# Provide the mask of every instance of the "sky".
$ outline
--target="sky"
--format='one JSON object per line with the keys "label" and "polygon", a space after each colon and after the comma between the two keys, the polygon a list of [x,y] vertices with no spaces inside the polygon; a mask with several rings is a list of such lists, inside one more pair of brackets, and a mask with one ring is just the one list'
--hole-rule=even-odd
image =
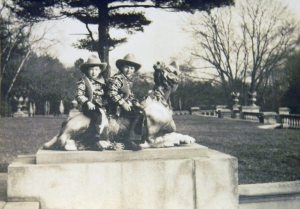
{"label": "sky", "polygon": [[[110,52],[110,62],[113,68],[115,68],[114,64],[116,60],[124,57],[128,53],[133,53],[142,65],[141,72],[147,72],[152,71],[152,65],[157,61],[169,62],[174,57],[178,57],[178,63],[182,62],[188,55],[187,47],[189,47],[191,38],[188,34],[183,31],[183,26],[188,15],[184,13],[179,13],[167,12],[155,9],[148,9],[146,15],[152,22],[149,26],[146,26],[144,32],[139,32],[129,36],[127,43],[120,45]],[[58,21],[53,21],[41,24],[38,28],[46,28],[47,32],[47,39],[55,40],[58,43],[48,49],[48,53],[59,59],[67,67],[73,66],[75,61],[80,58],[87,59],[91,52],[74,48],[72,45],[77,39],[83,37],[77,34],[86,33],[85,25],[75,20],[66,19]],[[296,16],[297,19],[300,23],[300,0],[281,0],[283,4],[287,4],[292,13]]]}
{"label": "sky", "polygon": [[[122,58],[128,53],[133,53],[143,66],[141,70],[146,71],[152,70],[152,66],[155,62],[160,60],[168,62],[171,57],[179,53],[187,46],[189,38],[187,34],[183,33],[181,25],[186,15],[182,13],[180,14],[176,14],[168,12],[151,10],[147,12],[147,16],[152,22],[150,25],[145,27],[143,32],[138,32],[132,35],[128,36],[128,42],[120,45],[110,52],[110,64],[114,63],[117,59]],[[54,39],[59,42],[50,48],[49,53],[58,58],[61,62],[67,66],[72,66],[77,58],[83,58],[85,61],[91,53],[86,50],[80,50],[71,46],[78,38],[82,38],[81,34],[86,33],[85,25],[75,20],[66,19],[59,21],[51,21],[42,25],[49,31],[46,39]]]}

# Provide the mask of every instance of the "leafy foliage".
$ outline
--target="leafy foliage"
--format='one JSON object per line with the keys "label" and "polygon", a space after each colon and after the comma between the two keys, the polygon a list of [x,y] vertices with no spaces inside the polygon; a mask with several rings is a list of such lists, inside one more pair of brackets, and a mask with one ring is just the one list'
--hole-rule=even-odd
{"label": "leafy foliage", "polygon": [[298,51],[288,58],[288,60],[287,65],[285,66],[287,74],[288,88],[284,95],[282,99],[282,104],[291,108],[291,111],[294,113],[300,114],[300,51]]}
{"label": "leafy foliage", "polygon": [[189,80],[181,83],[178,88],[176,92],[174,93],[173,98],[172,105],[173,103],[173,108],[177,110],[180,109],[180,102],[181,104],[181,109],[185,110],[189,110],[190,107],[195,106],[200,106],[204,107],[211,108],[213,109],[216,104],[226,104],[227,100],[222,90],[221,86],[214,86],[209,82],[203,82],[197,81]]}
{"label": "leafy foliage", "polygon": [[68,109],[69,107],[70,101],[74,99],[75,92],[76,88],[76,83],[80,76],[79,70],[75,68],[66,69],[58,60],[53,58],[49,56],[39,56],[33,55],[28,61],[16,82],[15,87],[12,92],[12,95],[23,96],[28,96],[30,100],[35,102],[37,107],[38,114],[43,113],[44,109],[44,104],[46,100],[49,100],[51,105],[51,112],[54,113],[58,112],[58,108],[60,100],[63,100],[66,107],[64,108]]}

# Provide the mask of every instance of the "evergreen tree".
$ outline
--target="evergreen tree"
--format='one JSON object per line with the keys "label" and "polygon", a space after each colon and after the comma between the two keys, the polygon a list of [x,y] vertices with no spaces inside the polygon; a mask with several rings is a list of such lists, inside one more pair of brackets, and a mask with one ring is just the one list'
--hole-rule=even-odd
{"label": "evergreen tree", "polygon": [[[126,38],[112,38],[109,33],[109,29],[113,28],[126,30],[129,34],[139,31],[143,31],[144,27],[145,26],[150,24],[150,22],[143,13],[144,9],[150,8],[163,9],[173,11],[180,11],[193,12],[197,10],[208,10],[214,7],[233,4],[233,0],[125,0],[116,1],[112,0],[86,0],[82,1],[76,0],[71,0],[67,1],[63,0],[12,0],[15,4],[13,8],[17,15],[29,21],[39,21],[51,19],[55,19],[65,17],[75,18],[85,24],[87,31],[86,38],[80,40],[76,47],[87,49],[93,51],[97,51],[101,60],[108,62],[109,58],[109,50],[113,48],[117,45],[126,41]],[[98,27],[97,37],[95,37],[90,25],[97,25]]]}

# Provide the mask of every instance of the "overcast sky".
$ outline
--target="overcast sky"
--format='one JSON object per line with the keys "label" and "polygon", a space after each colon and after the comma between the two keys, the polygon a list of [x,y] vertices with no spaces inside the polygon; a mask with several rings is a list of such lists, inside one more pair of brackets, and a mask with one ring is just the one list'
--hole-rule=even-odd
{"label": "overcast sky", "polygon": [[[126,54],[130,52],[135,54],[138,60],[140,60],[143,66],[141,70],[143,72],[152,71],[152,67],[153,63],[159,60],[168,62],[171,57],[180,57],[179,60],[184,57],[190,38],[187,34],[182,31],[182,27],[188,14],[182,13],[175,13],[162,11],[155,9],[147,10],[146,16],[153,22],[149,26],[145,27],[145,31],[142,33],[140,32],[133,35],[129,36],[128,42],[119,46],[110,53],[110,62],[113,68],[115,68],[114,64],[117,59],[121,58]],[[84,25],[78,21],[65,19],[66,20],[54,21],[42,25],[48,27],[48,39],[55,39],[59,41],[59,43],[52,47],[49,51],[50,54],[58,58],[61,62],[67,66],[72,66],[77,59],[80,58],[86,59],[91,52],[84,50],[80,50],[72,47],[72,43],[82,36],[76,34],[87,33]],[[287,4],[299,21],[300,19],[300,0],[280,0],[285,4]]]}

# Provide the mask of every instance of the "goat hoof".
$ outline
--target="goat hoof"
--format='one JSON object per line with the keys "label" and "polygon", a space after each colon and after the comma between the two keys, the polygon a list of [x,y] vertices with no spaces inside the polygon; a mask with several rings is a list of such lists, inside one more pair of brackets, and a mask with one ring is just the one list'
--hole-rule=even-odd
{"label": "goat hoof", "polygon": [[102,144],[98,142],[94,145],[96,145],[96,150],[99,151],[103,151],[104,149],[102,145],[100,145]]}
{"label": "goat hoof", "polygon": [[150,148],[150,144],[146,141],[143,143],[139,145],[144,149]]}
{"label": "goat hoof", "polygon": [[75,141],[73,140],[68,140],[65,145],[64,148],[66,151],[77,151],[77,147]]}

